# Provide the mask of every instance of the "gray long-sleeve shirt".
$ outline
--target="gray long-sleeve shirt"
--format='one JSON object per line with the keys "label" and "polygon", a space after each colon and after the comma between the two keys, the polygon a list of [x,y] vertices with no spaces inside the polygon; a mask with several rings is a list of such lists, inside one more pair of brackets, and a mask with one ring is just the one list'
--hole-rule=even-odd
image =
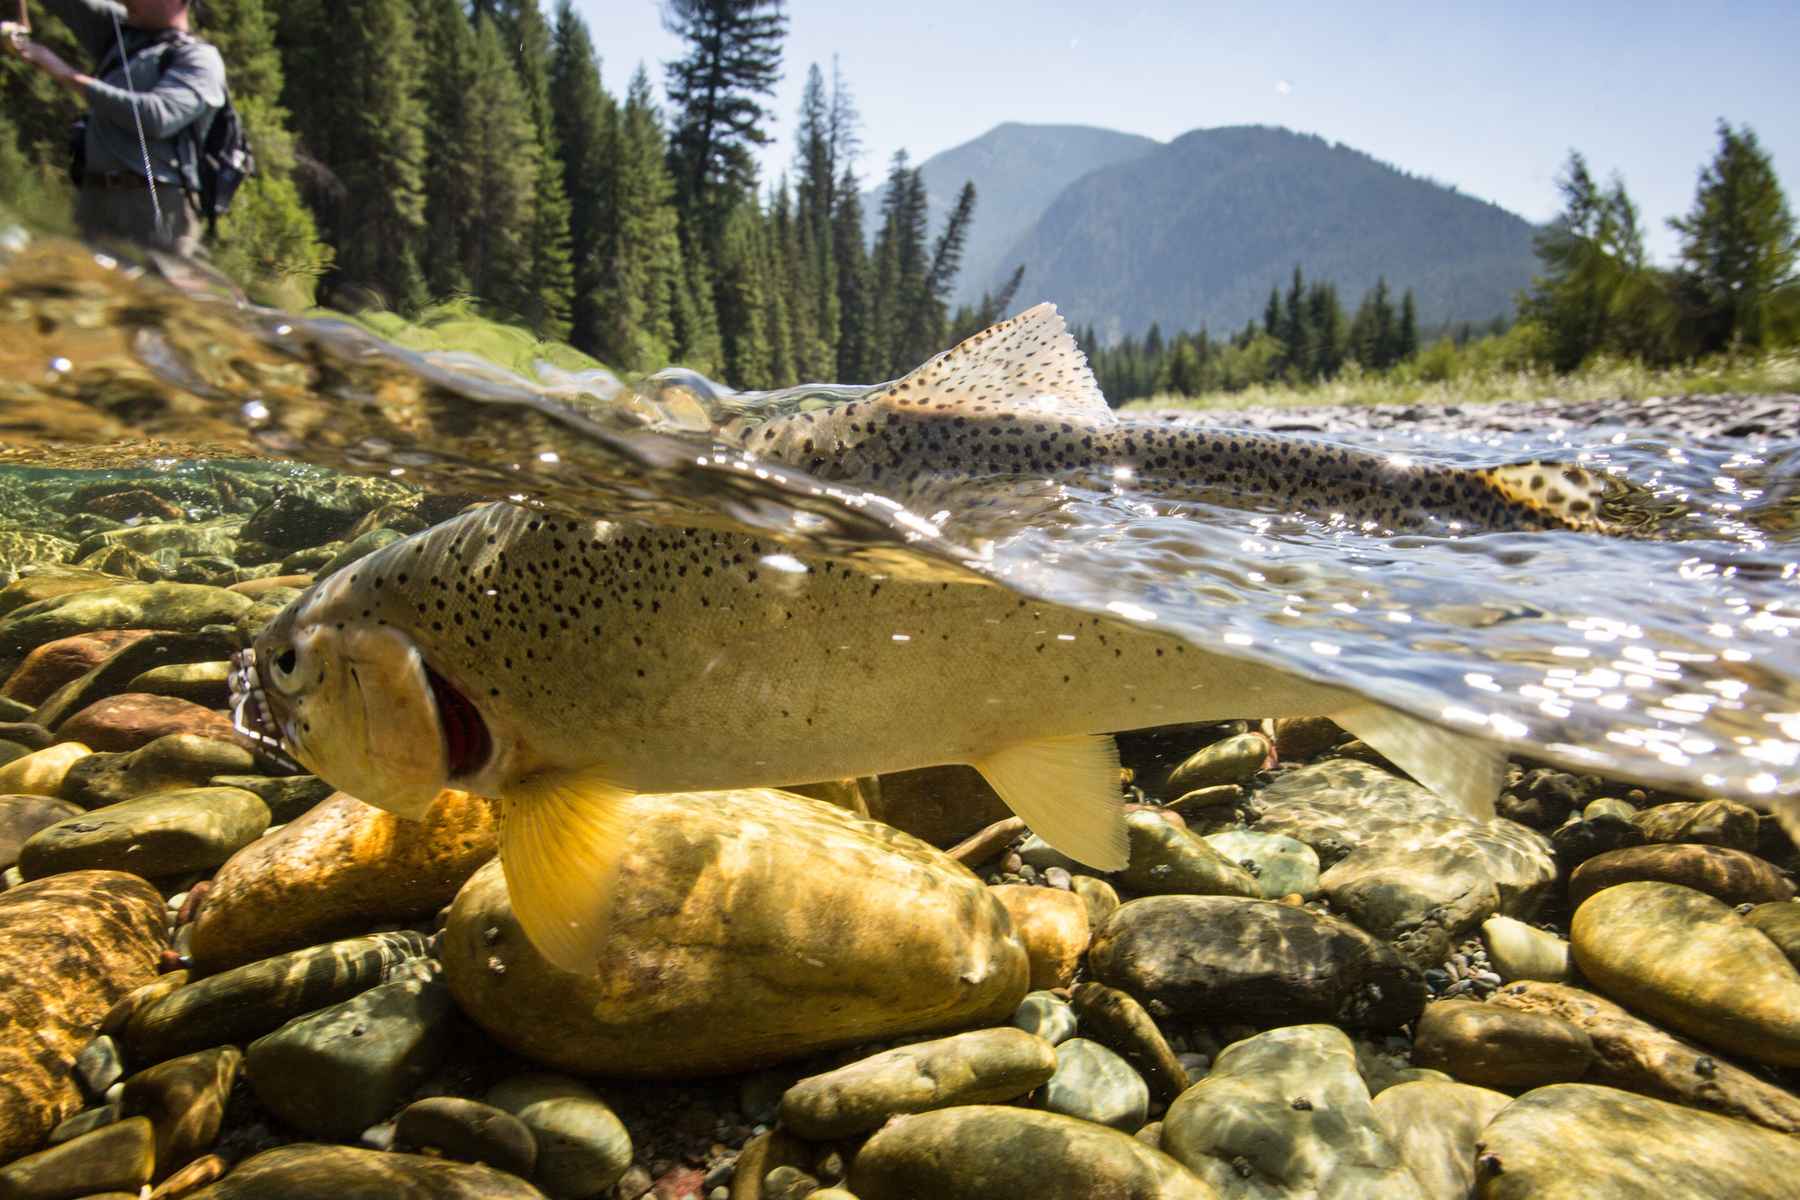
{"label": "gray long-sleeve shirt", "polygon": [[[46,7],[63,19],[91,55],[94,67],[104,63],[109,69],[85,90],[91,114],[86,133],[86,161],[89,172],[143,172],[143,153],[139,145],[137,119],[141,119],[153,173],[160,182],[182,183],[179,139],[189,129],[202,138],[226,98],[226,73],[221,55],[211,44],[191,40],[169,48],[158,39],[162,31],[147,31],[124,24],[124,9],[110,0],[43,0]],[[114,16],[118,17],[127,53],[120,62]]]}

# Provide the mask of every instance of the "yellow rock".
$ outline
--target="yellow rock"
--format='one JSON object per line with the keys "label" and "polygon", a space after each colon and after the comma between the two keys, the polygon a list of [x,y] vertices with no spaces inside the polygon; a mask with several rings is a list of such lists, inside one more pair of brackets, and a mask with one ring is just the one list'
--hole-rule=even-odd
{"label": "yellow rock", "polygon": [[414,920],[429,915],[448,902],[467,879],[497,852],[497,819],[492,802],[460,792],[445,791],[420,821],[407,820],[338,792],[273,834],[246,845],[219,869],[193,929],[191,948],[196,967],[211,973],[282,952],[365,931],[373,922]]}
{"label": "yellow rock", "polygon": [[0,767],[0,794],[22,794],[57,796],[70,767],[77,761],[91,754],[91,750],[83,743],[70,741],[57,743],[14,760]]}
{"label": "yellow rock", "polygon": [[1071,891],[1026,885],[997,885],[988,889],[1006,908],[1025,946],[1030,962],[1030,987],[1035,990],[1070,986],[1073,980],[1079,960],[1086,951],[1091,938],[1088,906],[1082,897]]}
{"label": "yellow rock", "polygon": [[1600,992],[1669,1027],[1758,1062],[1791,1067],[1800,1066],[1800,973],[1770,939],[1723,902],[1702,892],[1673,883],[1637,881],[1604,888],[1582,903],[1572,922],[1570,939],[1576,964]]}
{"label": "yellow rock", "polygon": [[972,872],[919,840],[822,802],[764,788],[726,792],[634,797],[599,975],[576,976],[551,967],[527,941],[511,911],[499,862],[480,869],[457,896],[440,950],[450,987],[462,1011],[512,1049],[549,1066],[576,1072],[635,1077],[670,1077],[725,1073],[871,1039],[1005,1022],[1027,991],[1027,955],[1004,908]]}

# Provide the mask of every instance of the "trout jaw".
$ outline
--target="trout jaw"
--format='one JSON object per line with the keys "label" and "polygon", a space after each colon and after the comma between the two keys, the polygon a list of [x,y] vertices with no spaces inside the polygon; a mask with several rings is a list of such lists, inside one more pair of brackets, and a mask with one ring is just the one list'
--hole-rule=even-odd
{"label": "trout jaw", "polygon": [[238,655],[233,702],[234,723],[260,750],[273,745],[338,790],[404,817],[420,818],[451,781],[454,766],[463,766],[492,751],[483,722],[461,693],[429,669],[410,637],[386,625],[276,622],[258,640],[255,649]]}

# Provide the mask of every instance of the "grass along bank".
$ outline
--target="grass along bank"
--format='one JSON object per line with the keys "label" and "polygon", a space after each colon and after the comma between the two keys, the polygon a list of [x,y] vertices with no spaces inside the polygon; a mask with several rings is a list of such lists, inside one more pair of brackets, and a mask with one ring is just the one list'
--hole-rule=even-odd
{"label": "grass along bank", "polygon": [[1699,394],[1756,393],[1800,393],[1800,352],[1789,350],[1759,355],[1718,356],[1687,365],[1657,367],[1626,359],[1595,359],[1576,371],[1562,375],[1542,366],[1479,362],[1460,349],[1429,347],[1416,358],[1385,372],[1365,372],[1351,366],[1332,379],[1314,383],[1267,382],[1232,391],[1216,391],[1201,395],[1159,394],[1122,405],[1123,412],[1178,409],[1229,410],[1280,407],[1483,404],[1503,402],[1588,401]]}

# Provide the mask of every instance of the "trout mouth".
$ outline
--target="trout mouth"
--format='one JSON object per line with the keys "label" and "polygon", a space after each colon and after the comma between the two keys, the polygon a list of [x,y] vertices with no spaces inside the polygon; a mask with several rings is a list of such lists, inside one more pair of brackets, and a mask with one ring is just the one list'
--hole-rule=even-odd
{"label": "trout mouth", "polygon": [[228,680],[229,702],[233,730],[251,748],[267,756],[293,773],[304,773],[305,768],[296,762],[288,752],[273,715],[257,669],[254,648],[246,648],[233,655]]}
{"label": "trout mouth", "polygon": [[469,779],[486,764],[492,752],[492,740],[485,722],[472,702],[452,684],[428,665],[422,664],[436,706],[445,749],[447,774],[452,779]]}

